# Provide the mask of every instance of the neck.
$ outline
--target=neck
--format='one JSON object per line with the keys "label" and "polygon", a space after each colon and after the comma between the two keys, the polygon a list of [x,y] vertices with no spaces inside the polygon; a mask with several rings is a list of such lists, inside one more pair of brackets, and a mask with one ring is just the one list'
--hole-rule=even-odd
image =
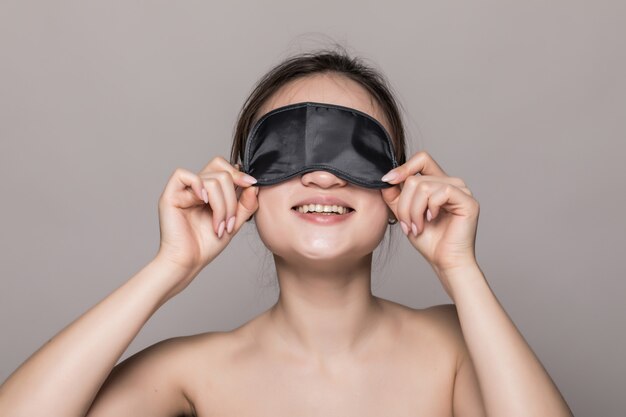
{"label": "neck", "polygon": [[275,255],[276,269],[280,287],[279,301],[270,309],[270,319],[276,329],[280,339],[289,345],[309,356],[315,356],[321,359],[353,354],[363,347],[379,322],[381,309],[380,303],[371,293],[371,254],[356,262],[342,261],[331,264],[320,261],[304,263],[300,260],[293,264]]}

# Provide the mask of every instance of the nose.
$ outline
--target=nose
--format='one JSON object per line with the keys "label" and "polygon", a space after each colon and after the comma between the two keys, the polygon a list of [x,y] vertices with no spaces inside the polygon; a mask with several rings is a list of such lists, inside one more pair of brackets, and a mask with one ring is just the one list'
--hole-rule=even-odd
{"label": "nose", "polygon": [[341,187],[346,185],[348,182],[327,171],[319,170],[317,171],[307,172],[301,176],[301,181],[304,185],[309,186],[317,186],[321,188]]}

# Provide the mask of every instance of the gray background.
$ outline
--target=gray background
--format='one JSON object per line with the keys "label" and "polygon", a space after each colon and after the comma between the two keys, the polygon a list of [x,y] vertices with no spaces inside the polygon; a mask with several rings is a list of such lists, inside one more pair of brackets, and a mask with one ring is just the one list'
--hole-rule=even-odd
{"label": "gray background", "polygon": [[[197,171],[217,154],[227,158],[237,112],[256,80],[277,62],[291,54],[338,41],[385,72],[404,107],[411,153],[424,149],[450,174],[464,179],[481,205],[477,242],[477,259],[497,297],[548,370],[577,416],[619,416],[625,408],[624,255],[626,230],[623,158],[626,127],[626,5],[619,1],[439,1],[425,2],[317,1],[313,2],[83,1],[20,1],[0,2],[0,201],[0,381],[4,379],[39,346],[142,268],[155,255],[159,241],[157,199],[176,166]],[[123,358],[163,338],[233,328],[269,307],[276,300],[273,263],[252,225],[246,225],[232,243],[186,290],[160,309],[144,327]],[[428,264],[395,227],[395,253],[373,278],[374,294],[417,308],[451,302]]]}

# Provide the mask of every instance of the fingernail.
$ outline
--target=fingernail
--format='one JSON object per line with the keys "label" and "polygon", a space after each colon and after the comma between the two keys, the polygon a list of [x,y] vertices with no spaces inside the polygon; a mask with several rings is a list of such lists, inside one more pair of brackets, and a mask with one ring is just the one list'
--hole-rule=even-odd
{"label": "fingernail", "polygon": [[218,238],[221,238],[223,234],[224,230],[225,224],[224,220],[222,220],[219,225],[218,228]]}
{"label": "fingernail", "polygon": [[245,174],[242,176],[242,180],[250,184],[253,184],[257,182],[257,180],[253,177],[247,174]]}
{"label": "fingernail", "polygon": [[391,172],[390,170],[390,172],[384,175],[381,179],[381,181],[391,181],[396,179],[400,175],[396,172]]}
{"label": "fingernail", "polygon": [[417,236],[417,227],[412,221],[411,226],[411,228],[413,232],[414,236]]}
{"label": "fingernail", "polygon": [[202,195],[203,201],[206,203],[204,204],[208,204],[208,194],[206,190],[206,189],[203,188],[202,191]]}
{"label": "fingernail", "polygon": [[430,222],[432,219],[432,215],[429,209],[428,209],[426,214],[427,220],[428,221]]}
{"label": "fingernail", "polygon": [[409,230],[407,225],[402,220],[400,223],[402,229],[404,233],[404,234],[408,236]]}
{"label": "fingernail", "polygon": [[232,231],[234,226],[235,220],[235,216],[231,216],[229,220],[228,221],[227,228],[227,232],[230,234]]}

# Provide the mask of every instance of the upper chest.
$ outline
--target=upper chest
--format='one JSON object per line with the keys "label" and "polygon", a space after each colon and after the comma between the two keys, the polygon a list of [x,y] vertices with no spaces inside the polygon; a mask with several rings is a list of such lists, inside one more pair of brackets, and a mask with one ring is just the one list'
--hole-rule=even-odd
{"label": "upper chest", "polygon": [[451,410],[456,358],[449,346],[442,346],[446,341],[432,336],[419,339],[407,335],[380,345],[376,353],[357,360],[340,360],[325,367],[321,367],[313,361],[309,362],[298,361],[286,356],[268,354],[251,347],[234,350],[229,354],[223,356],[219,364],[215,363],[193,390],[193,401],[198,417],[237,417],[325,416],[359,417],[374,416],[452,416]]}

